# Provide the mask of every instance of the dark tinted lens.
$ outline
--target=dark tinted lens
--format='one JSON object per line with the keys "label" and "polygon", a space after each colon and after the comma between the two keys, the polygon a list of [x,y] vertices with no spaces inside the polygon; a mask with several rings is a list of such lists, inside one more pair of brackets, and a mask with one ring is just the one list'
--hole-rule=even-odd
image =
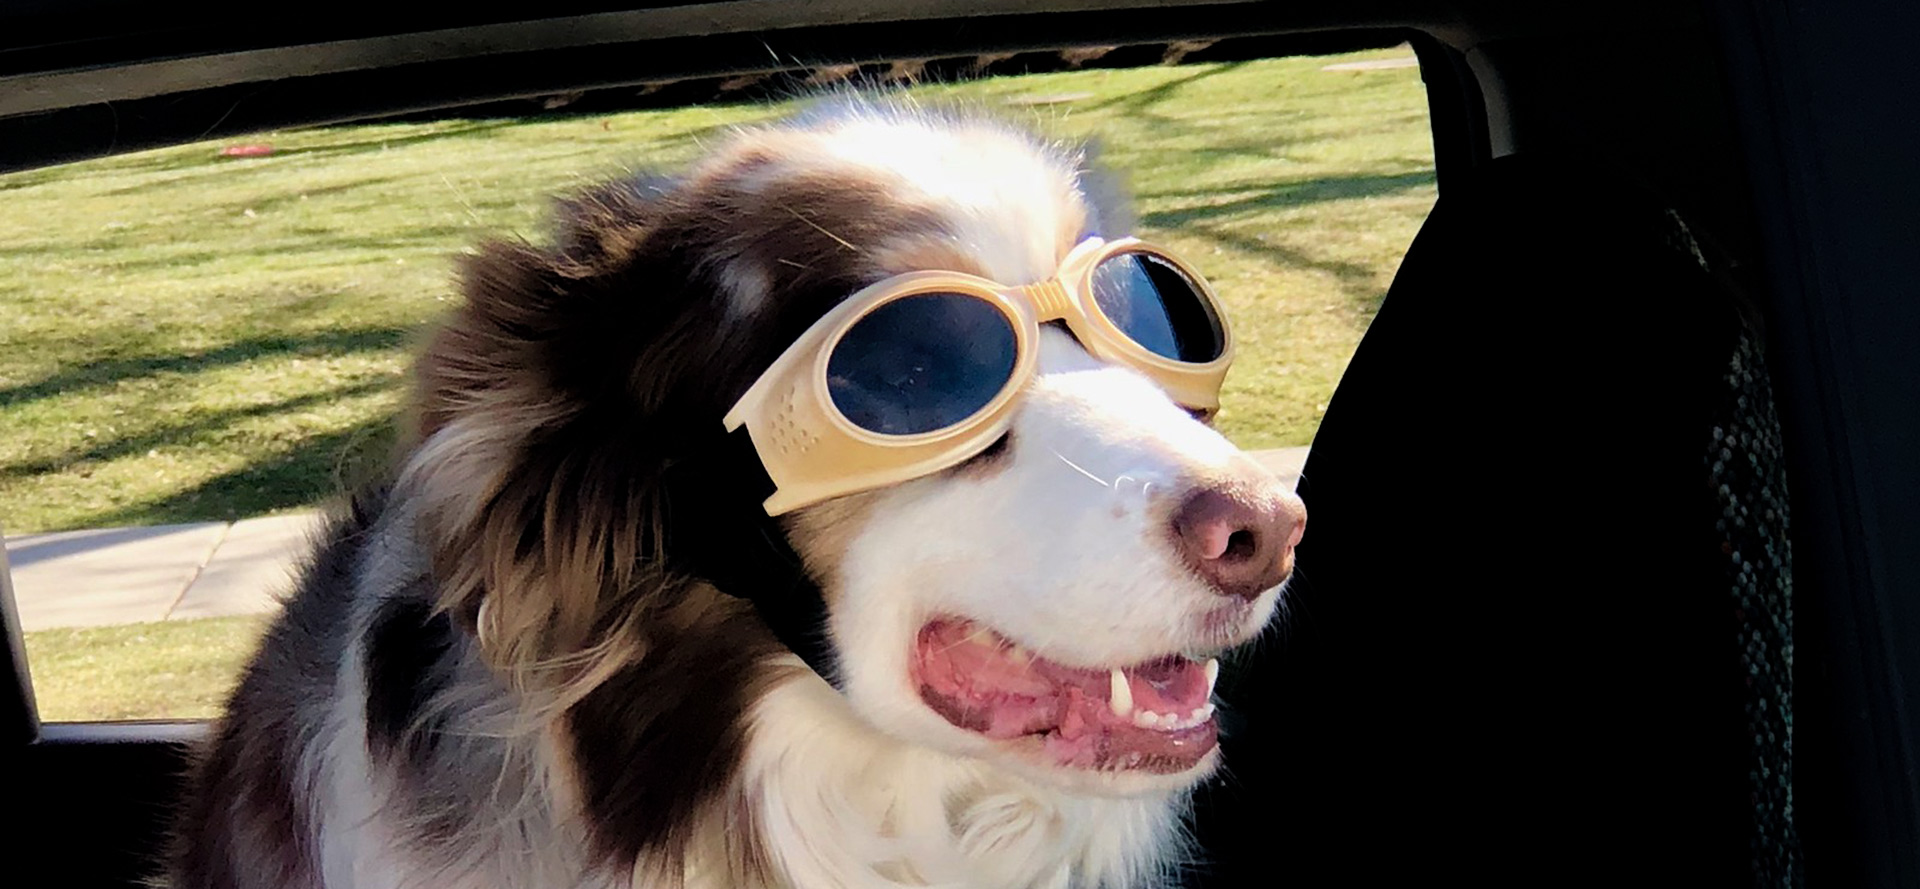
{"label": "dark tinted lens", "polygon": [[898,299],[876,309],[852,326],[836,345],[828,363],[829,394],[837,408],[856,426],[877,433],[903,436],[951,427],[980,410],[1002,390],[1014,373],[1017,345],[1011,322],[996,306],[982,299],[955,293],[929,293]]}
{"label": "dark tinted lens", "polygon": [[1170,263],[1145,253],[1120,253],[1100,262],[1092,274],[1093,297],[1100,310],[1127,336],[1154,353],[1175,360],[1203,364],[1219,357],[1224,346],[1221,325],[1197,284]]}

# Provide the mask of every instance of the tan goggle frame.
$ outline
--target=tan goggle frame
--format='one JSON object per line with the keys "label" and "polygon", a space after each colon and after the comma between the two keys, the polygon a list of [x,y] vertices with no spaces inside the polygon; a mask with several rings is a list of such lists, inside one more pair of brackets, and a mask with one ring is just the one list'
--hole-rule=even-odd
{"label": "tan goggle frame", "polygon": [[[942,271],[913,272],[886,279],[853,294],[809,328],[754,383],[723,419],[729,432],[745,425],[763,466],[777,488],[763,506],[773,516],[833,498],[922,477],[965,461],[997,441],[1009,427],[1018,395],[1036,372],[1039,324],[1060,320],[1092,356],[1136,369],[1158,383],[1177,404],[1208,413],[1218,408],[1218,393],[1233,356],[1233,340],[1223,310],[1207,282],[1188,265],[1166,251],[1131,238],[1106,242],[1091,238],[1069,253],[1056,277],[1033,285],[1006,287],[973,275]],[[828,383],[828,362],[843,336],[866,315],[895,300],[935,292],[974,296],[998,308],[1008,319],[1015,338],[1015,365],[1002,389],[978,411],[950,427],[906,435],[881,434],[853,425],[833,402]],[[1205,363],[1181,362],[1152,352],[1123,333],[1096,305],[1091,288],[1093,271],[1104,260],[1123,253],[1142,253],[1172,265],[1191,283],[1218,325],[1220,355]]]}

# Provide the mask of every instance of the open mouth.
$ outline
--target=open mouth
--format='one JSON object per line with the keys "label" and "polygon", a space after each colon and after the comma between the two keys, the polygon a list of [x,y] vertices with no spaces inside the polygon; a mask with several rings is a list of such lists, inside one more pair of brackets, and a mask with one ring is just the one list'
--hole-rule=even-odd
{"label": "open mouth", "polygon": [[921,627],[912,657],[913,678],[923,701],[951,724],[993,739],[1034,743],[1047,761],[1067,768],[1176,774],[1196,767],[1218,744],[1218,730],[1210,697],[1218,672],[1218,660],[1200,661],[1177,654],[1135,664],[1104,669],[1074,668],[1050,661],[971,621],[942,617]]}

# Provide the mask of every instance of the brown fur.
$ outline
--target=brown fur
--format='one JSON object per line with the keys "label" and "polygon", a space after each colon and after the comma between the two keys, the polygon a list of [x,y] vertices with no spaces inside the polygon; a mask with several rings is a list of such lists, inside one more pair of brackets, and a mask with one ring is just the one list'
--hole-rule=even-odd
{"label": "brown fur", "polygon": [[[468,305],[431,345],[419,366],[417,441],[452,430],[462,452],[458,464],[485,468],[431,487],[424,515],[436,540],[443,608],[476,623],[490,659],[525,691],[591,683],[606,674],[602,660],[629,661],[641,653],[612,642],[636,616],[629,594],[672,583],[652,555],[665,551],[661,471],[719,437],[718,417],[771,358],[772,344],[745,355],[712,287],[675,288],[675,282],[704,281],[718,264],[743,262],[762,271],[787,303],[811,295],[813,305],[776,307],[807,321],[875,275],[856,246],[928,222],[917,208],[884,205],[881,190],[827,175],[781,180],[749,193],[742,187],[769,158],[759,147],[709,165],[678,187],[649,194],[609,188],[565,205],[570,217],[555,250],[493,244],[467,262]],[[582,449],[581,427],[592,427],[595,441]],[[461,429],[467,416],[486,428]]]}
{"label": "brown fur", "polygon": [[[335,694],[332,673],[304,671],[304,664],[321,659],[327,633],[345,622],[353,547],[338,543],[321,548],[304,570],[309,584],[331,585],[338,595],[301,597],[291,602],[264,638],[259,651],[240,680],[231,700],[251,702],[249,707],[230,706],[228,715],[215,725],[211,742],[199,751],[189,777],[190,790],[175,817],[168,863],[176,889],[245,889],[247,874],[265,874],[274,885],[297,889],[314,885],[311,864],[316,856],[299,767],[301,743],[294,714],[308,713]],[[372,518],[356,509],[333,520],[332,537],[357,535]],[[283,681],[288,674],[303,677],[294,685]]]}
{"label": "brown fur", "polygon": [[829,601],[841,583],[839,573],[851,541],[858,535],[871,512],[872,494],[857,494],[831,500],[788,515],[782,522],[811,576],[817,579]]}

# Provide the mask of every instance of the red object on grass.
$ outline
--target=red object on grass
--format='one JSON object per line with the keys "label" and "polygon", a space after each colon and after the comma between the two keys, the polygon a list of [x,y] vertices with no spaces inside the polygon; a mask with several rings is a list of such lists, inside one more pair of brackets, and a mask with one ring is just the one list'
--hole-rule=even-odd
{"label": "red object on grass", "polygon": [[268,144],[253,143],[249,144],[230,145],[221,149],[220,154],[227,157],[261,157],[273,154],[274,147]]}

